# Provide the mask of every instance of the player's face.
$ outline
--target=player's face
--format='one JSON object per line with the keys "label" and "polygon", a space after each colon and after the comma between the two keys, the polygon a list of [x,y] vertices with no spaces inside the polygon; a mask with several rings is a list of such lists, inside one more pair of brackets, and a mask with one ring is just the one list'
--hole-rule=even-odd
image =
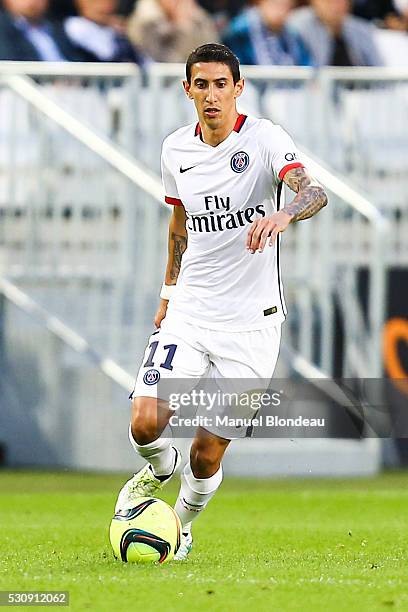
{"label": "player's face", "polygon": [[193,65],[191,73],[191,83],[184,81],[184,87],[188,97],[194,101],[200,123],[203,122],[212,129],[216,129],[222,126],[224,122],[234,116],[236,112],[236,98],[240,96],[242,92],[244,83],[242,79],[234,84],[233,78],[230,68],[225,64],[213,62],[209,63],[200,62]]}

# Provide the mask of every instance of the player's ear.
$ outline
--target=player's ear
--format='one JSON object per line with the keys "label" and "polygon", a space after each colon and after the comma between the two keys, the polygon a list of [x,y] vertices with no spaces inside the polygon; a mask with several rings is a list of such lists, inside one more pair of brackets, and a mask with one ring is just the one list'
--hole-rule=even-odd
{"label": "player's ear", "polygon": [[191,85],[189,84],[187,80],[183,80],[183,87],[187,96],[189,99],[193,99],[193,97],[191,93],[190,92]]}
{"label": "player's ear", "polygon": [[244,80],[242,77],[235,85],[235,92],[234,97],[237,98],[242,94],[244,87]]}

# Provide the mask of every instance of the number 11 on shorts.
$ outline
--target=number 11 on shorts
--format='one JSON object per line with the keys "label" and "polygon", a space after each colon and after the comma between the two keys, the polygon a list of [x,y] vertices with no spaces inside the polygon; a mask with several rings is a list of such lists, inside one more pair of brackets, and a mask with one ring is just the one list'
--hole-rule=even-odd
{"label": "number 11 on shorts", "polygon": [[[164,350],[167,350],[167,355],[165,361],[158,366],[168,370],[173,370],[172,362],[178,345],[172,344],[164,346]],[[148,357],[143,367],[154,367],[154,362],[153,360],[160,341],[153,341],[149,346],[150,352]]]}

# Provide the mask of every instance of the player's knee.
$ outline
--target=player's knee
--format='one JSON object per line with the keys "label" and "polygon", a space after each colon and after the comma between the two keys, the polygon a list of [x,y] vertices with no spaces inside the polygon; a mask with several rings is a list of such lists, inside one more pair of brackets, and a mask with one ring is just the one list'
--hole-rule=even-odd
{"label": "player's knee", "polygon": [[197,443],[192,445],[190,456],[191,469],[196,478],[208,478],[214,475],[219,469],[222,456],[218,450],[213,447],[203,444]]}
{"label": "player's knee", "polygon": [[150,406],[148,402],[142,400],[146,398],[136,398],[133,403],[133,406],[131,420],[131,429],[132,435],[137,444],[142,445],[148,444],[158,438],[161,432],[159,431],[157,415],[157,411]]}

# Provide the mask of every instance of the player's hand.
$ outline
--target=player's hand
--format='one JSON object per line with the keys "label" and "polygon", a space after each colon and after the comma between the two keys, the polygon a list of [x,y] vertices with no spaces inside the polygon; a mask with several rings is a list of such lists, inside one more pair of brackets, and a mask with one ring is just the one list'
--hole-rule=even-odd
{"label": "player's hand", "polygon": [[269,246],[273,246],[279,232],[283,232],[289,224],[292,218],[292,216],[282,210],[275,213],[268,217],[258,219],[253,222],[248,233],[246,244],[246,248],[252,253],[258,252],[262,252],[268,240]]}
{"label": "player's hand", "polygon": [[159,328],[163,319],[165,318],[167,310],[168,302],[168,300],[162,299],[161,298],[154,320],[154,324],[156,328]]}

